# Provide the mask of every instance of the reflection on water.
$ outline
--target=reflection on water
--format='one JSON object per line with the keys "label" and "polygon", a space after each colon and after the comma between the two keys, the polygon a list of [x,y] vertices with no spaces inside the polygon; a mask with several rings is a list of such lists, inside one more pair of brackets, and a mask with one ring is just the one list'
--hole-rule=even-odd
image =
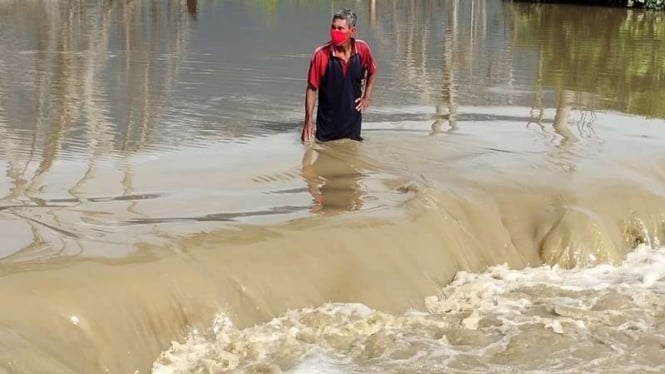
{"label": "reflection on water", "polygon": [[[442,126],[446,121],[449,126],[449,131],[454,131],[457,127],[456,117],[457,113],[456,94],[454,70],[452,53],[444,53],[444,63],[442,69],[442,86],[440,102],[436,106],[436,118],[432,126],[432,135],[441,131]],[[456,45],[457,41],[457,15],[458,1],[453,0],[449,0],[447,16],[448,25],[445,32],[445,36],[444,51],[452,51],[457,49]]]}
{"label": "reflection on water", "polygon": [[[134,195],[132,164],[123,155],[114,184],[101,189],[96,184],[100,165],[116,152],[136,151],[143,148],[153,132],[159,132],[166,105],[171,97],[188,44],[189,18],[183,16],[183,3],[168,2],[156,7],[154,2],[99,3],[80,1],[66,1],[53,3],[23,2],[1,8],[2,32],[0,42],[5,53],[0,70],[4,79],[0,80],[3,144],[6,156],[7,193],[4,200],[9,205],[30,207],[33,201],[45,213],[20,212],[15,208],[8,210],[8,221],[19,216],[29,227],[40,247],[52,241],[46,232],[60,227],[59,232],[71,232],[63,228],[74,222],[61,222],[60,210],[41,202],[69,195],[78,203],[67,208],[86,210],[87,204],[96,202],[95,196],[109,194]],[[56,253],[80,253],[82,245],[64,238],[52,244]],[[88,164],[74,172],[72,167],[64,174],[55,170],[57,165],[69,160],[83,161]],[[130,215],[137,203],[131,198],[125,198],[125,209]],[[196,13],[196,1],[188,1],[187,8],[191,14]],[[69,235],[76,240],[87,235]]]}
{"label": "reflection on water", "polygon": [[576,91],[594,94],[596,100],[587,97],[580,105],[656,117],[664,117],[663,92],[665,85],[665,68],[661,62],[665,57],[663,49],[658,46],[665,37],[662,15],[657,12],[650,12],[622,9],[588,8],[576,6],[551,6],[527,4],[514,4],[507,8],[511,19],[514,44],[522,51],[529,53],[536,50],[538,63],[543,72],[539,77],[540,83],[551,89]]}
{"label": "reflection on water", "polygon": [[[314,197],[314,212],[361,211],[368,209],[365,186],[377,177],[355,166],[365,155],[322,147],[304,152],[312,161],[302,169],[293,161],[301,158],[294,139],[269,140],[274,135],[296,132],[302,118],[302,84],[311,49],[325,37],[330,8],[327,2],[210,2],[190,0],[162,2],[148,0],[102,4],[93,1],[39,2],[4,2],[0,10],[2,22],[0,44],[5,52],[0,60],[0,146],[3,152],[2,218],[16,237],[6,255],[36,243],[48,253],[87,253],[79,239],[90,237],[93,244],[101,231],[107,244],[119,240],[123,248],[136,240],[118,230],[107,230],[118,222],[151,223],[212,221],[211,217],[255,217],[308,211],[308,198]],[[579,159],[600,156],[604,142],[595,129],[600,126],[596,112],[606,108],[656,117],[663,116],[663,68],[657,45],[663,36],[658,15],[629,10],[522,4],[476,0],[395,0],[360,4],[344,0],[333,5],[355,7],[360,17],[360,35],[372,44],[380,66],[380,88],[365,122],[368,134],[412,126],[431,135],[479,133],[496,134],[494,123],[503,118],[540,135],[550,164],[565,172],[577,170]],[[235,167],[225,182],[215,179],[215,173],[250,160],[293,174],[304,173],[305,185],[298,185],[299,177],[290,177],[249,192],[256,207],[241,207],[217,195],[235,195],[234,189],[273,171]],[[474,148],[527,153],[522,137],[532,138],[530,132],[512,132],[496,144],[487,147],[480,136]],[[406,150],[395,140],[391,157],[421,160],[418,150]],[[314,30],[295,45],[277,36],[300,32],[304,28]],[[206,155],[218,146],[226,156],[211,156],[204,164],[195,149]],[[504,106],[515,107],[515,115],[477,109]],[[279,146],[291,149],[274,162],[266,162]],[[62,232],[82,232],[62,238],[50,234],[56,228]],[[133,234],[145,239],[154,235],[137,228]],[[188,175],[192,183],[181,183],[179,175]],[[97,212],[92,219],[81,212]],[[247,145],[239,151],[230,144]],[[134,196],[156,196],[150,201]],[[65,205],[53,205],[53,201],[68,201]],[[234,33],[241,26],[247,35]],[[388,173],[386,164],[375,167]],[[610,32],[594,32],[606,26]],[[400,149],[410,157],[396,155]]]}
{"label": "reflection on water", "polygon": [[[388,92],[394,98],[399,97],[402,103],[431,104],[437,108],[437,114],[445,115],[454,108],[458,96],[468,100],[490,104],[506,103],[511,98],[500,95],[484,95],[482,89],[495,84],[510,84],[510,56],[506,51],[507,36],[504,32],[507,25],[502,13],[503,5],[498,2],[446,0],[440,1],[417,0],[405,1],[378,2],[370,10],[374,20],[369,26],[381,49],[390,54],[379,60],[382,68],[382,89],[377,93]],[[493,32],[488,32],[488,25],[494,25]]]}
{"label": "reflection on water", "polygon": [[[549,261],[567,266],[619,259],[630,246],[662,237],[663,120],[665,116],[663,22],[659,14],[631,10],[524,4],[498,0],[266,1],[233,0],[31,1],[0,0],[0,175],[0,273],[9,280],[0,284],[30,316],[6,308],[0,317],[14,336],[25,336],[27,356],[34,357],[35,340],[49,348],[71,336],[70,308],[89,318],[84,340],[67,340],[71,350],[52,354],[59,364],[63,356],[71,372],[106,366],[120,373],[143,369],[179,334],[227,304],[249,324],[287,309],[327,300],[359,300],[400,309],[419,304],[423,293],[445,283],[459,270],[477,270],[494,263],[533,264]],[[373,105],[364,117],[365,143],[343,142],[303,147],[297,139],[302,119],[306,69],[314,47],[327,39],[331,9],[350,5],[358,12],[360,37],[371,43],[380,71]],[[77,272],[59,273],[81,259],[117,264],[112,271],[103,266],[85,273],[85,288]],[[298,265],[319,281],[317,288],[297,289],[305,281],[291,276]],[[0,357],[18,357],[19,348],[0,339]],[[112,313],[89,303],[102,293],[109,295]],[[53,285],[43,296],[27,292],[36,285]],[[33,340],[27,331],[43,328],[47,337]],[[133,296],[157,295],[138,307]],[[383,294],[366,291],[384,288],[387,281],[396,287]],[[337,225],[329,243],[315,235],[327,235]],[[93,353],[77,355],[83,345]],[[392,225],[403,217],[408,226]],[[247,251],[248,242],[262,244]],[[136,356],[121,360],[127,350]],[[57,294],[57,301],[41,298]]]}
{"label": "reflection on water", "polygon": [[187,10],[189,14],[194,20],[196,19],[198,4],[198,0],[187,0]]}
{"label": "reflection on water", "polygon": [[308,185],[309,191],[313,198],[312,212],[319,214],[326,215],[347,211],[354,211],[363,208],[363,196],[362,183],[363,173],[361,168],[357,164],[361,158],[357,155],[362,144],[355,142],[347,142],[343,141],[319,146],[306,148],[303,160],[303,175]]}

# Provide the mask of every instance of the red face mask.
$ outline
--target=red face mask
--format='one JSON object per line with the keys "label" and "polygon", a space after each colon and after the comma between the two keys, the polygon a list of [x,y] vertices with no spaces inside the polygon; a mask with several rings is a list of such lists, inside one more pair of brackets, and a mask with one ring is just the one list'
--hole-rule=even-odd
{"label": "red face mask", "polygon": [[340,46],[344,44],[349,38],[350,34],[350,32],[346,32],[341,30],[337,30],[335,29],[330,31],[331,40],[334,45],[336,46]]}

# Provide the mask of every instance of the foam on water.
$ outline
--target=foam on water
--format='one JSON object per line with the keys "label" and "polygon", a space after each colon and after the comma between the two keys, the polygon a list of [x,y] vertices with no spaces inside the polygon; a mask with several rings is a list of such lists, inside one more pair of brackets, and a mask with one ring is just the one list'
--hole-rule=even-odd
{"label": "foam on water", "polygon": [[517,270],[497,265],[480,274],[459,272],[453,282],[425,301],[426,311],[412,311],[399,316],[383,313],[358,304],[328,304],[315,308],[294,310],[263,324],[239,330],[223,315],[218,316],[209,332],[193,331],[183,344],[174,342],[170,349],[162,353],[153,366],[153,372],[160,374],[202,372],[248,371],[304,373],[381,372],[417,371],[421,372],[506,371],[567,372],[604,370],[654,372],[665,370],[665,248],[653,249],[643,246],[633,251],[620,266],[603,265],[569,270],[547,266]]}

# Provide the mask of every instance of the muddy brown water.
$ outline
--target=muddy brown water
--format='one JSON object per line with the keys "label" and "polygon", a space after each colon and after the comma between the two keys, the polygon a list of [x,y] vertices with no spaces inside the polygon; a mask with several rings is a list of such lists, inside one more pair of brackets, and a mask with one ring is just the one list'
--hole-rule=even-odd
{"label": "muddy brown water", "polygon": [[[0,368],[7,373],[68,372],[362,372],[663,371],[665,362],[665,255],[660,245],[665,233],[665,60],[663,15],[633,10],[489,1],[126,1],[0,1],[0,181]],[[351,5],[359,15],[358,36],[370,43],[380,68],[372,106],[364,116],[364,143],[344,141],[303,147],[299,142],[306,72],[313,47],[325,41],[332,8]]]}

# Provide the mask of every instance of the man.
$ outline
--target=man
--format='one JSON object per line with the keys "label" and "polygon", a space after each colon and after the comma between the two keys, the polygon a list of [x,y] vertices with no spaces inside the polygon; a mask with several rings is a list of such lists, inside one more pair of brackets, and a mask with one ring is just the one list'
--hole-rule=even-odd
{"label": "man", "polygon": [[[361,126],[362,112],[370,105],[375,77],[376,65],[369,46],[366,42],[355,39],[357,17],[351,9],[342,9],[333,15],[330,33],[331,41],[317,48],[314,52],[310,63],[305,103],[305,120],[301,136],[302,141],[310,141],[313,137],[322,142],[346,138],[361,141]],[[315,127],[313,117],[314,103],[318,91],[318,107]],[[364,78],[366,82],[364,93],[362,88]]]}

